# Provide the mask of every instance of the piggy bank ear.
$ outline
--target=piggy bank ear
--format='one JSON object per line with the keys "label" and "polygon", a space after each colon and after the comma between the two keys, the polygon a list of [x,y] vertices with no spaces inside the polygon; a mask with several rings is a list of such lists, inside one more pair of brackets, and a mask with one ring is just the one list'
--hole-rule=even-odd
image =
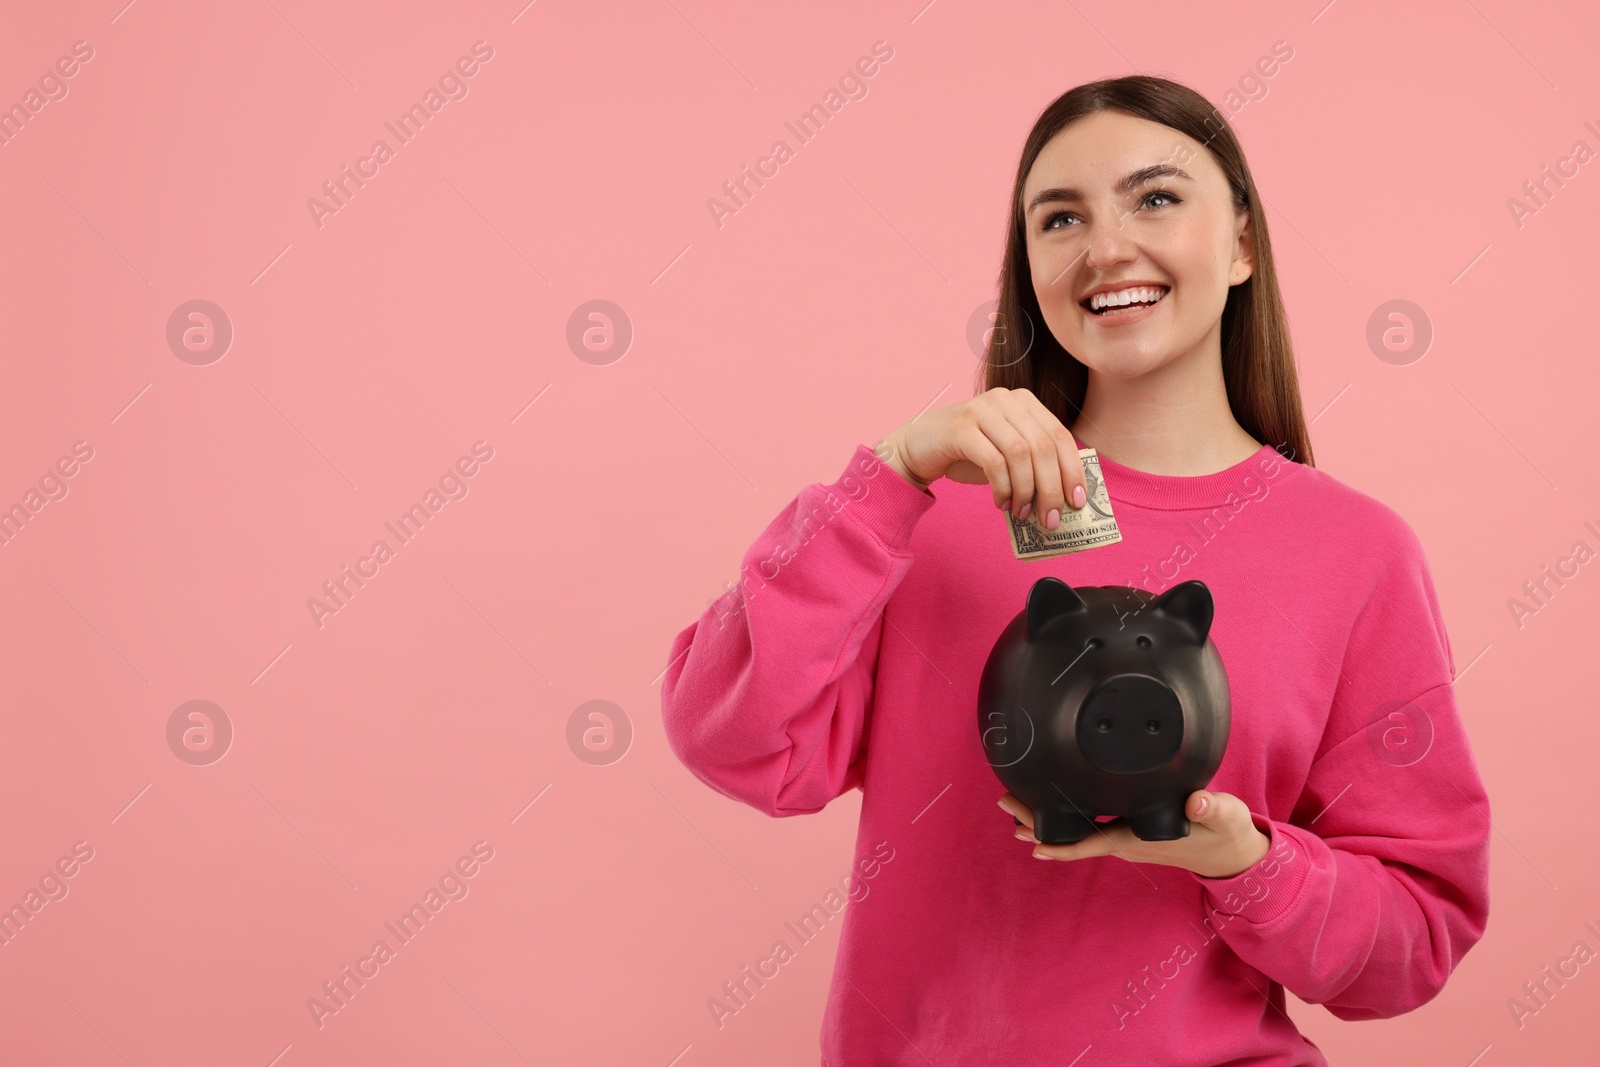
{"label": "piggy bank ear", "polygon": [[1026,605],[1027,636],[1031,640],[1038,636],[1048,622],[1060,616],[1075,612],[1086,612],[1088,607],[1075,590],[1060,579],[1047,576],[1036,582],[1030,590]]}
{"label": "piggy bank ear", "polygon": [[1175,586],[1159,596],[1150,606],[1168,616],[1183,623],[1194,632],[1199,642],[1205,643],[1214,617],[1214,603],[1208,588],[1199,580],[1190,580]]}

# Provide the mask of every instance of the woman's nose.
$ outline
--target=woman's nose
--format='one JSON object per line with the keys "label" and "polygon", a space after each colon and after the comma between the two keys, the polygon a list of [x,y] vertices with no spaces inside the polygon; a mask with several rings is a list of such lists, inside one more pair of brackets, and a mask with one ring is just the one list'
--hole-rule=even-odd
{"label": "woman's nose", "polygon": [[1124,217],[1114,215],[1104,220],[1090,223],[1089,241],[1085,261],[1087,266],[1098,271],[1130,261],[1136,255],[1137,249],[1126,226]]}

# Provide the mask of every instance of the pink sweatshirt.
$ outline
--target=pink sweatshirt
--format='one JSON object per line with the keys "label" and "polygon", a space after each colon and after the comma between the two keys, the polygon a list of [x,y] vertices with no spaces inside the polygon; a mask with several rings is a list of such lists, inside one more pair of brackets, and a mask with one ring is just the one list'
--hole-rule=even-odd
{"label": "pink sweatshirt", "polygon": [[[1327,1062],[1286,1016],[1284,988],[1348,1021],[1392,1017],[1429,1002],[1487,926],[1490,806],[1455,703],[1453,658],[1422,549],[1409,525],[1385,505],[1267,447],[1227,470],[1199,477],[1156,476],[1100,458],[1122,542],[1044,561],[1017,561],[989,487],[941,481],[924,493],[859,447],[836,482],[806,486],[745,554],[741,581],[674,639],[661,693],[666,736],[676,756],[711,788],[775,817],[814,813],[851,787],[863,790],[855,858],[872,891],[846,907],[821,1036],[823,1065],[1289,1065]],[[997,801],[1004,792],[980,746],[975,693],[990,646],[1044,574],[1078,585],[1138,585],[1154,593],[1192,577],[1206,582],[1216,602],[1212,636],[1229,674],[1233,723],[1224,761],[1209,788],[1241,797],[1272,845],[1258,865],[1231,878],[1208,879],[1181,868],[1104,856],[1068,862],[1036,860]]]}

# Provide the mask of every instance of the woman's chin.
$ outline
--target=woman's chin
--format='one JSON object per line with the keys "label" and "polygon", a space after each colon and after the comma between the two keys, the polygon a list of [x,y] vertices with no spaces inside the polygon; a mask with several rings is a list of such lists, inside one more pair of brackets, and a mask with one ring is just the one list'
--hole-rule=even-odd
{"label": "woman's chin", "polygon": [[1163,352],[1099,352],[1084,354],[1074,352],[1074,356],[1095,374],[1111,379],[1131,379],[1141,377],[1167,363],[1167,354]]}

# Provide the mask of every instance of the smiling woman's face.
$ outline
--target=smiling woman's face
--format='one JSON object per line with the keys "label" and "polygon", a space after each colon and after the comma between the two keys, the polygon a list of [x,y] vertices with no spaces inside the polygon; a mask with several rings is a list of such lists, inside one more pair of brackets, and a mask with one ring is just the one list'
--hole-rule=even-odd
{"label": "smiling woman's face", "polygon": [[[1024,182],[1025,232],[1033,286],[1048,328],[1063,347],[1094,372],[1117,378],[1137,377],[1191,355],[1220,350],[1220,319],[1230,286],[1246,280],[1251,274],[1251,247],[1246,227],[1248,215],[1233,208],[1226,177],[1208,150],[1192,138],[1170,127],[1115,111],[1098,111],[1072,123],[1045,145]],[[1132,287],[1145,290],[1132,295],[1156,302],[1098,314],[1088,306],[1093,293]]]}

